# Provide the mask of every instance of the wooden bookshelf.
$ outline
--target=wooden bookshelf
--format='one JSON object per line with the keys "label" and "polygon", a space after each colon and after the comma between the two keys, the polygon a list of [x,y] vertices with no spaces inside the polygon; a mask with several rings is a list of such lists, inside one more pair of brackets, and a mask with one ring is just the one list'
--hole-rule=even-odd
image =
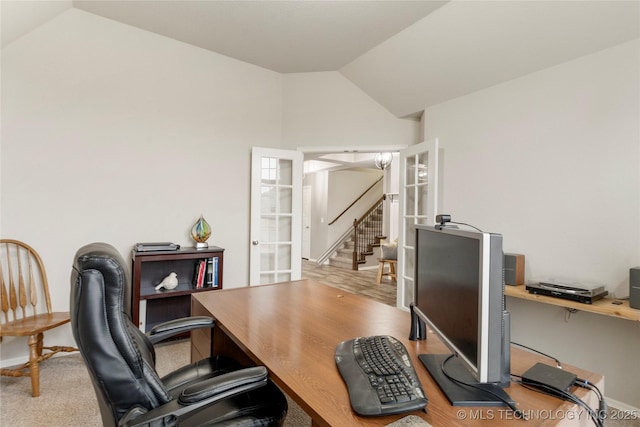
{"label": "wooden bookshelf", "polygon": [[[211,246],[205,249],[184,248],[174,251],[132,252],[132,320],[143,332],[147,332],[156,324],[177,318],[190,316],[191,293],[206,292],[222,289],[223,248]],[[215,273],[211,275],[211,283],[200,288],[195,287],[194,280],[198,263],[202,260],[215,260],[216,264]],[[175,272],[178,277],[178,285],[175,289],[169,290],[164,289],[156,290],[155,286],[159,284],[161,280],[171,272]]]}
{"label": "wooden bookshelf", "polygon": [[[525,285],[518,285],[516,286],[505,286],[505,295],[516,298],[528,300],[575,310],[589,312],[608,316],[640,322],[640,309],[629,308],[629,301],[605,297],[590,304],[581,303],[576,301],[530,293],[525,289]],[[620,302],[620,304],[614,304],[614,302]]]}

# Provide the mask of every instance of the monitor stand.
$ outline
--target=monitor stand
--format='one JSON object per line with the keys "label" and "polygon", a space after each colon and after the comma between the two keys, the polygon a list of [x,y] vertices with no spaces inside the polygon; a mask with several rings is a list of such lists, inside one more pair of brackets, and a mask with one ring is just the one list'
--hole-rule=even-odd
{"label": "monitor stand", "polygon": [[[455,356],[446,363],[446,369],[448,374],[452,377],[466,383],[474,384],[475,387],[466,386],[450,379],[442,372],[442,363],[452,355],[446,354],[420,354],[419,359],[426,368],[431,376],[436,382],[451,404],[453,406],[508,406],[505,402],[514,402],[509,396],[500,386],[490,383],[478,383],[469,372]],[[502,400],[496,396],[502,397],[505,401]]]}

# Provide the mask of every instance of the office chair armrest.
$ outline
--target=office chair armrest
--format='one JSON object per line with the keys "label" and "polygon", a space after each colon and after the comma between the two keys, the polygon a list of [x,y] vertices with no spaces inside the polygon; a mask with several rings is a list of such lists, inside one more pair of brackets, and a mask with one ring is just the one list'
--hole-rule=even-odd
{"label": "office chair armrest", "polygon": [[146,335],[153,345],[166,339],[182,333],[197,329],[208,328],[213,328],[216,319],[206,316],[195,316],[176,319],[161,323],[152,328]]}
{"label": "office chair armrest", "polygon": [[227,373],[208,379],[184,389],[178,398],[147,412],[144,408],[136,407],[132,408],[117,424],[121,427],[127,427],[148,426],[152,421],[167,417],[179,417],[222,400],[266,385],[268,381],[268,372],[264,366],[257,366]]}
{"label": "office chair armrest", "polygon": [[234,391],[241,387],[243,392],[266,385],[267,381],[268,373],[264,366],[256,366],[226,373],[203,381],[188,387],[183,390],[179,397],[179,403],[186,405],[190,405],[196,402],[230,391]]}

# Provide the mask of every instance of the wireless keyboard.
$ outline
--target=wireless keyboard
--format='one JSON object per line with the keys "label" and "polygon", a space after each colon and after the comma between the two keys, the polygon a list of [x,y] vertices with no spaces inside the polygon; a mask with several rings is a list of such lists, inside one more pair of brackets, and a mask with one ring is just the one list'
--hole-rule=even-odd
{"label": "wireless keyboard", "polygon": [[368,336],[341,342],[337,347],[335,353],[335,360],[340,373],[347,386],[351,405],[355,412],[364,416],[395,414],[423,409],[427,403],[427,399],[404,345],[391,336]]}

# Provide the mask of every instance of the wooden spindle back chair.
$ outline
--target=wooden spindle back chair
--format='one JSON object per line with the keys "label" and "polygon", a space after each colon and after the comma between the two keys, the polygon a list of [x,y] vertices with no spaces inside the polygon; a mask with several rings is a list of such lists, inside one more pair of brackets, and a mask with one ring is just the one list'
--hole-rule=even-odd
{"label": "wooden spindle back chair", "polygon": [[30,246],[20,241],[8,239],[0,239],[0,308],[2,312],[0,316],[0,342],[5,337],[28,337],[29,353],[29,361],[18,367],[0,369],[0,375],[16,377],[25,376],[31,376],[32,392],[32,397],[40,396],[39,383],[39,363],[49,358],[54,354],[63,351],[77,351],[77,348],[60,346],[48,347],[43,346],[43,338],[44,332],[69,322],[70,318],[69,312],[53,312],[45,269],[39,254]]}

